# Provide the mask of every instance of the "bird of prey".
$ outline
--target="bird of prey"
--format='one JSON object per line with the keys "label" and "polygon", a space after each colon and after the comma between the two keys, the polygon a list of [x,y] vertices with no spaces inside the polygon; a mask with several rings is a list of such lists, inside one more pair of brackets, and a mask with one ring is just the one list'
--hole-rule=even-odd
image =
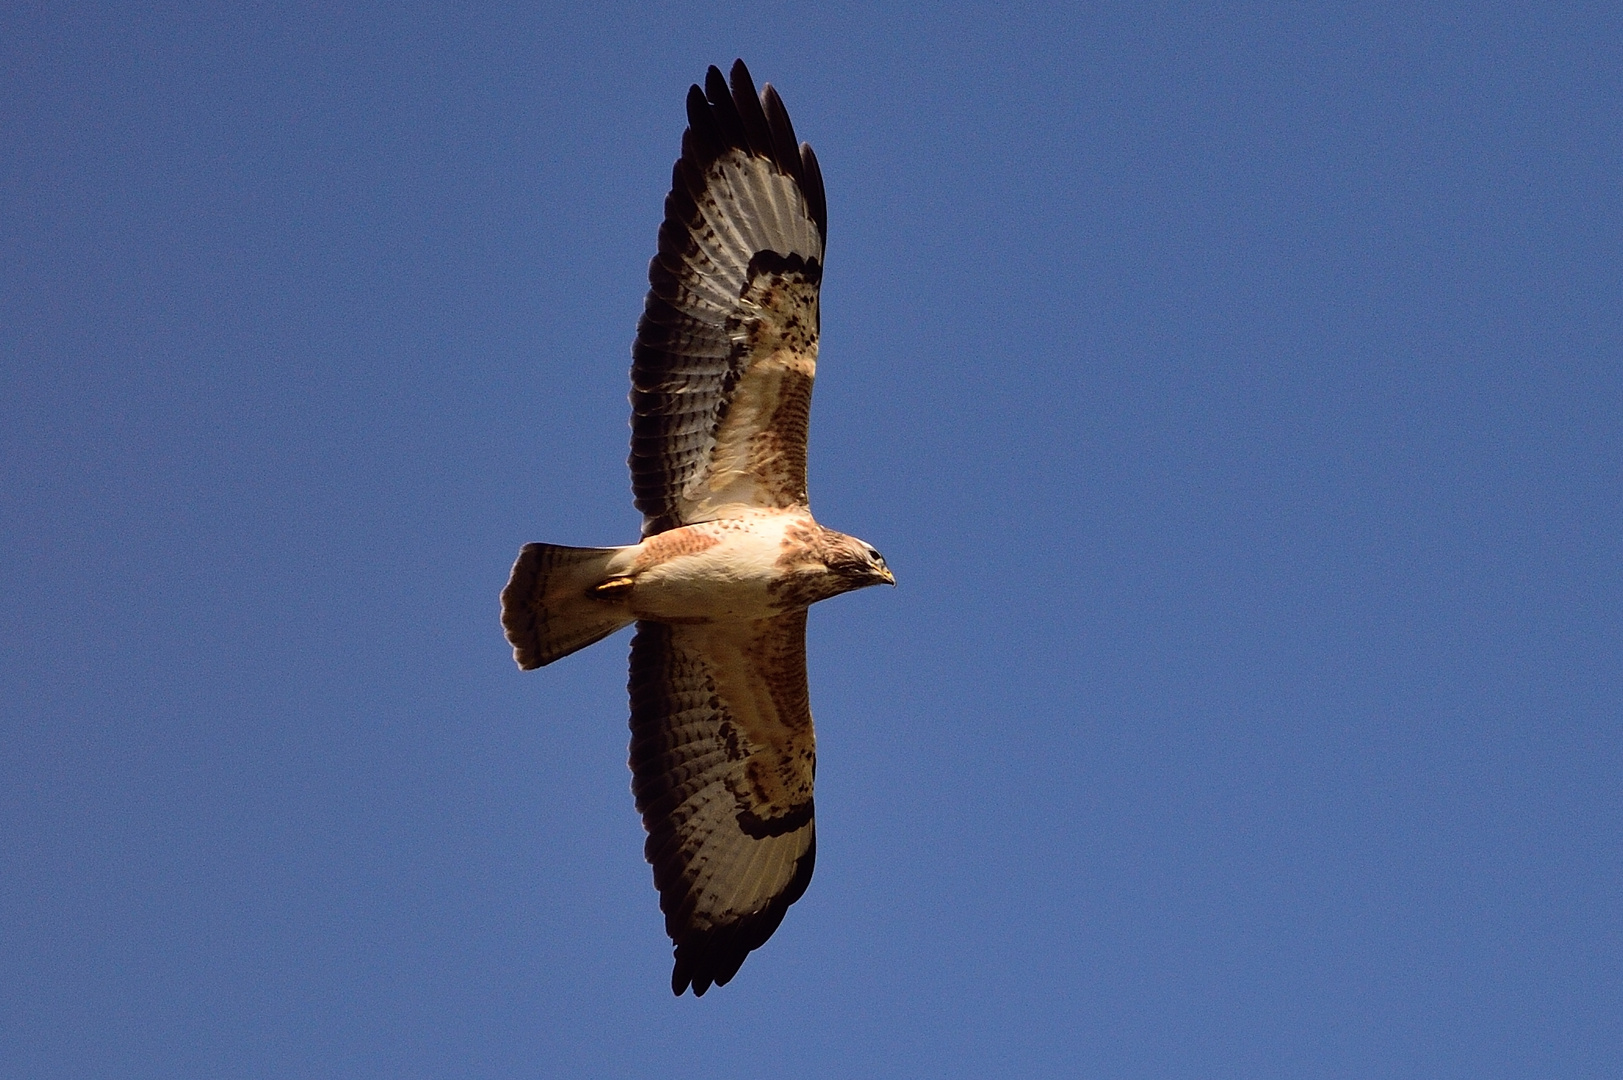
{"label": "bird of prey", "polygon": [[895,579],[873,546],[816,523],[807,502],[807,428],[818,346],[820,285],[826,232],[826,202],[820,168],[809,144],[798,143],[780,97],[769,83],[758,92],[740,60],[726,79],[715,66],[687,94],[687,118],[633,352],[630,468],[635,505],[644,515],[641,543],[622,547],[576,548],[525,544],[502,594],[502,623],[520,669],[542,667],[635,621],[629,675],[632,789],[647,832],[646,852],[674,948],[673,992],[726,984],[807,889],[814,862],[813,784],[816,752],[804,657],[807,610],[814,601]]}

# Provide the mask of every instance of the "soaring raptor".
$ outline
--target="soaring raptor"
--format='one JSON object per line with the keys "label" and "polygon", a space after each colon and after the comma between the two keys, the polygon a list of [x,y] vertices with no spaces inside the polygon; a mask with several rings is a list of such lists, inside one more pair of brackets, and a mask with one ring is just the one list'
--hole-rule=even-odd
{"label": "soaring raptor", "polygon": [[633,351],[631,472],[635,505],[644,515],[641,543],[609,549],[525,544],[502,594],[502,623],[520,669],[542,667],[636,621],[629,665],[632,789],[648,835],[645,849],[674,949],[673,991],[700,994],[733,978],[749,952],[766,942],[810,882],[815,854],[813,807],[815,740],[808,696],[805,650],[806,609],[815,601],[895,579],[874,547],[816,523],[807,502],[807,426],[817,353],[826,207],[821,171],[809,144],[798,143],[781,99],[769,83],[759,94],[740,60],[727,81],[715,66],[687,95],[687,119]]}

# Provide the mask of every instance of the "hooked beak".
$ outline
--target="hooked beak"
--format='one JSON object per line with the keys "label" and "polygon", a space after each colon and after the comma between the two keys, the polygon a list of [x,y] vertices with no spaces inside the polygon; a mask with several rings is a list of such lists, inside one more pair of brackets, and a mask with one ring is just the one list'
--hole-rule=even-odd
{"label": "hooked beak", "polygon": [[888,567],[882,569],[882,580],[886,583],[894,587],[897,583],[893,574]]}

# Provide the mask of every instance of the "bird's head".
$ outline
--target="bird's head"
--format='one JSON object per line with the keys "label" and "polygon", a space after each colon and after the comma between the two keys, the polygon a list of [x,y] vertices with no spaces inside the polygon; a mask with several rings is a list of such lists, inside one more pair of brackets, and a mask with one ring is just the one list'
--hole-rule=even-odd
{"label": "bird's head", "polygon": [[838,577],[848,590],[883,584],[895,585],[896,581],[881,555],[874,547],[855,537],[842,534],[834,534],[834,542],[830,544],[824,561],[829,571]]}

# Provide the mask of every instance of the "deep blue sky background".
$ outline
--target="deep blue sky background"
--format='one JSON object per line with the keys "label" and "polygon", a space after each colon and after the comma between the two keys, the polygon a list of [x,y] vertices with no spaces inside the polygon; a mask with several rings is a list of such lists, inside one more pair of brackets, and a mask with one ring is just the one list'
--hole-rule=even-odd
{"label": "deep blue sky background", "polygon": [[[1616,1077],[1623,1060],[1623,20],[1616,4],[874,8],[767,4],[440,8],[326,3],[259,7],[7,5],[0,32],[0,1075],[24,1077],[1459,1077]],[[831,224],[811,473],[818,517],[880,546],[902,581],[814,611],[809,652],[820,737],[818,869],[809,893],[728,988],[677,1000],[625,764],[624,636],[539,673],[519,674],[498,629],[496,597],[521,542],[628,543],[637,531],[625,474],[627,357],[690,82],[738,55],[779,88],[826,170]]]}

